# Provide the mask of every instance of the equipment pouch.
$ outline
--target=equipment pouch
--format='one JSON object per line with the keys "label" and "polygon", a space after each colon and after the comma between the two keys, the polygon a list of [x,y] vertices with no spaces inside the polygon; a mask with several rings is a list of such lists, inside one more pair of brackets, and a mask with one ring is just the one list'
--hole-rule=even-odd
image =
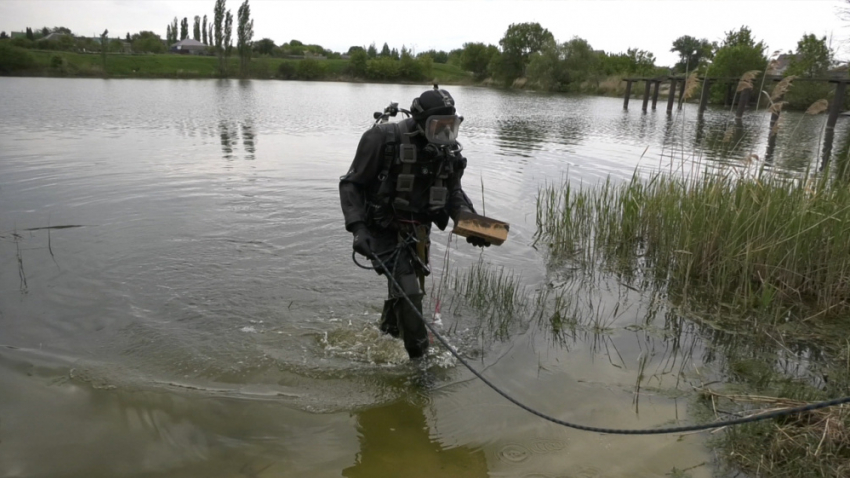
{"label": "equipment pouch", "polygon": [[429,199],[429,203],[432,208],[441,208],[446,205],[447,195],[447,187],[432,186],[430,189]]}
{"label": "equipment pouch", "polygon": [[409,192],[413,191],[413,188],[415,176],[414,174],[399,174],[397,180],[396,191],[401,192]]}

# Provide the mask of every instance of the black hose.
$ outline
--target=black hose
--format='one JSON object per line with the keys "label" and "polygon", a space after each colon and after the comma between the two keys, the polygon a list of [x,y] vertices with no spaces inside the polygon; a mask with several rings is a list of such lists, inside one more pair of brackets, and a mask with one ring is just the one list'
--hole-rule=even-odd
{"label": "black hose", "polygon": [[[391,281],[430,331],[451,354],[477,377],[497,393],[512,403],[524,410],[545,420],[570,428],[599,433],[629,435],[645,435],[679,433],[708,430],[723,427],[748,423],[809,411],[850,403],[850,397],[845,397],[766,413],[743,418],[721,421],[708,424],[648,429],[620,429],[596,427],[567,422],[545,414],[534,409],[520,402],[491,382],[469,364],[435,329],[424,317],[412,301],[403,290],[391,273],[386,273]],[[383,262],[377,255],[373,254],[372,258],[386,270],[388,270]]]}

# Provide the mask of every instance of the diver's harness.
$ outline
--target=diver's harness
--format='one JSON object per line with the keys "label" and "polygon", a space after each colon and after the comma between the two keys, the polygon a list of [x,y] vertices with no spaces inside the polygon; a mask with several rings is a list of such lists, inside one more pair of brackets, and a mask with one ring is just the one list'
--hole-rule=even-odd
{"label": "diver's harness", "polygon": [[[464,169],[466,160],[460,154],[463,146],[459,143],[449,146],[427,145],[424,150],[435,159],[418,159],[417,146],[411,142],[411,137],[417,135],[420,131],[409,131],[407,120],[395,123],[385,123],[373,126],[383,129],[385,136],[382,167],[378,176],[378,187],[367,198],[365,206],[366,212],[366,223],[376,225],[382,228],[388,227],[398,212],[419,213],[421,206],[413,196],[416,190],[417,181],[429,180],[427,208],[428,212],[436,212],[446,207],[449,192],[447,186],[448,179],[458,169]],[[378,120],[385,119],[387,115],[382,115]],[[392,172],[400,169],[396,175]],[[390,180],[395,176],[395,181]]]}

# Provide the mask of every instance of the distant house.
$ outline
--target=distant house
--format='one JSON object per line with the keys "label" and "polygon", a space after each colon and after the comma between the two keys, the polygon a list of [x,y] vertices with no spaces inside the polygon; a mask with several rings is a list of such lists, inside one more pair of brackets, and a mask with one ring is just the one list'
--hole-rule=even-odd
{"label": "distant house", "polygon": [[790,65],[790,64],[796,57],[796,55],[792,53],[786,54],[781,54],[774,60],[770,64],[766,72],[767,75],[782,76],[786,71]]}
{"label": "distant house", "polygon": [[208,47],[201,42],[187,38],[172,45],[169,49],[172,53],[201,55],[206,52]]}
{"label": "distant house", "polygon": [[68,34],[59,32],[54,32],[47,35],[36,40],[37,41],[57,41],[66,36],[70,36]]}

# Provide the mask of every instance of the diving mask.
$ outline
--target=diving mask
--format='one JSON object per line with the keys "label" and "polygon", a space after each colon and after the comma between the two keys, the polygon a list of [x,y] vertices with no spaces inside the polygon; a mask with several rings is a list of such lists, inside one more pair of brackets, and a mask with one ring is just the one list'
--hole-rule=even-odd
{"label": "diving mask", "polygon": [[456,115],[434,115],[429,117],[425,122],[424,128],[425,136],[429,143],[448,146],[456,143],[459,127],[464,118]]}

